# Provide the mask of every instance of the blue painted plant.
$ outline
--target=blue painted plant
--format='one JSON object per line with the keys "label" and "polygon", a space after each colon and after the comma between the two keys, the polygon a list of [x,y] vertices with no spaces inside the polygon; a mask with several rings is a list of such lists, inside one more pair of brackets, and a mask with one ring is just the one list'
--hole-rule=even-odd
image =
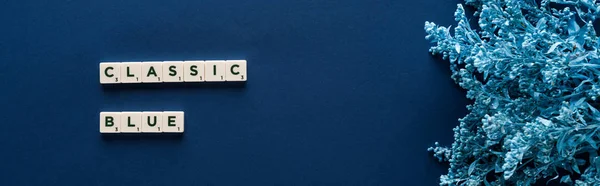
{"label": "blue painted plant", "polygon": [[458,5],[455,15],[458,24],[451,35],[450,29],[430,22],[425,22],[426,38],[436,44],[429,51],[450,61],[452,77],[461,87],[467,90],[467,97],[475,101],[467,107],[471,113],[459,120],[461,124],[454,129],[454,141],[451,147],[442,147],[437,144],[430,149],[440,161],[447,161],[450,165],[448,174],[441,176],[441,185],[530,185],[539,181],[562,182],[571,185],[600,185],[600,158],[597,153],[600,142],[600,53],[599,41],[593,26],[597,17],[600,17],[600,5],[593,0],[475,0],[466,0],[466,4],[475,8],[474,19],[478,20],[477,27],[470,25],[462,5]]}

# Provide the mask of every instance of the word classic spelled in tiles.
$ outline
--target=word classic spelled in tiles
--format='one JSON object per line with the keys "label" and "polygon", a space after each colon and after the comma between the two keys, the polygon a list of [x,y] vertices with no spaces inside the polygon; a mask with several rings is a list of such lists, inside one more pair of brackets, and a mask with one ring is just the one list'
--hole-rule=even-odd
{"label": "word classic spelled in tiles", "polygon": [[106,84],[135,83],[152,83],[175,82],[224,82],[247,81],[247,64],[246,60],[215,60],[211,61],[159,61],[137,62],[104,62],[100,63],[100,84]]}
{"label": "word classic spelled in tiles", "polygon": [[100,112],[100,132],[103,133],[184,133],[184,112],[178,111],[165,111],[163,112],[150,111],[146,112]]}

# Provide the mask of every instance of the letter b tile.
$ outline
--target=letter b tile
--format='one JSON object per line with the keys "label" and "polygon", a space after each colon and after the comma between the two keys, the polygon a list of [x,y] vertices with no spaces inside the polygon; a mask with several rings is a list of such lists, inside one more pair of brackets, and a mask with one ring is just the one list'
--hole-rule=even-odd
{"label": "letter b tile", "polygon": [[100,115],[100,132],[103,133],[119,133],[121,132],[120,125],[120,119],[121,113],[119,112],[101,112]]}

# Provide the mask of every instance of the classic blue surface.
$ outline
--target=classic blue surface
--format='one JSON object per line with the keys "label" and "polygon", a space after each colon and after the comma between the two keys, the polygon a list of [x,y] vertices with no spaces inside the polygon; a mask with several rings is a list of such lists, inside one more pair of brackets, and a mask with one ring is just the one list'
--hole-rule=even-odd
{"label": "classic blue surface", "polygon": [[[447,170],[425,150],[436,140],[449,145],[458,118],[466,114],[464,93],[451,81],[447,62],[429,56],[423,25],[426,20],[448,25],[454,24],[453,15],[457,1],[424,0],[420,1],[364,0],[309,1],[293,0],[197,0],[175,1],[142,0],[128,1],[71,1],[11,0],[0,4],[0,95],[2,128],[0,132],[0,186],[21,185],[258,185],[437,185],[439,176]],[[248,81],[245,87],[227,86],[164,86],[121,88],[104,88],[99,84],[98,63],[104,61],[178,60],[191,59],[241,59],[248,59]],[[98,129],[98,112],[111,110],[184,110],[186,115],[186,132],[182,138],[150,137],[109,138],[100,136]]]}

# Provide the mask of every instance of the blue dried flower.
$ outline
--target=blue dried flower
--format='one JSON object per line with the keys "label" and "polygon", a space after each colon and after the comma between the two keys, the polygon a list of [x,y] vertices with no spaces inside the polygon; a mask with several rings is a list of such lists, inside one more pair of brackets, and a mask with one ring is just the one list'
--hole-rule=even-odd
{"label": "blue dried flower", "polygon": [[480,0],[465,0],[466,4],[475,8],[474,17],[478,19],[477,27],[471,27],[462,5],[459,4],[454,15],[458,23],[452,36],[449,28],[425,22],[426,39],[436,44],[428,50],[435,55],[442,55],[443,59],[449,60],[453,80],[467,91],[467,97],[474,100],[474,104],[468,106],[470,113],[459,120],[460,124],[454,130],[454,143],[449,147],[442,147],[436,142],[434,147],[429,148],[440,161],[450,162],[449,173],[440,177],[440,185],[530,185],[542,180],[549,182],[560,182],[572,185],[600,185],[600,159],[598,155],[600,143],[600,99],[600,64],[599,41],[593,25],[600,13],[600,4],[592,0]]}

